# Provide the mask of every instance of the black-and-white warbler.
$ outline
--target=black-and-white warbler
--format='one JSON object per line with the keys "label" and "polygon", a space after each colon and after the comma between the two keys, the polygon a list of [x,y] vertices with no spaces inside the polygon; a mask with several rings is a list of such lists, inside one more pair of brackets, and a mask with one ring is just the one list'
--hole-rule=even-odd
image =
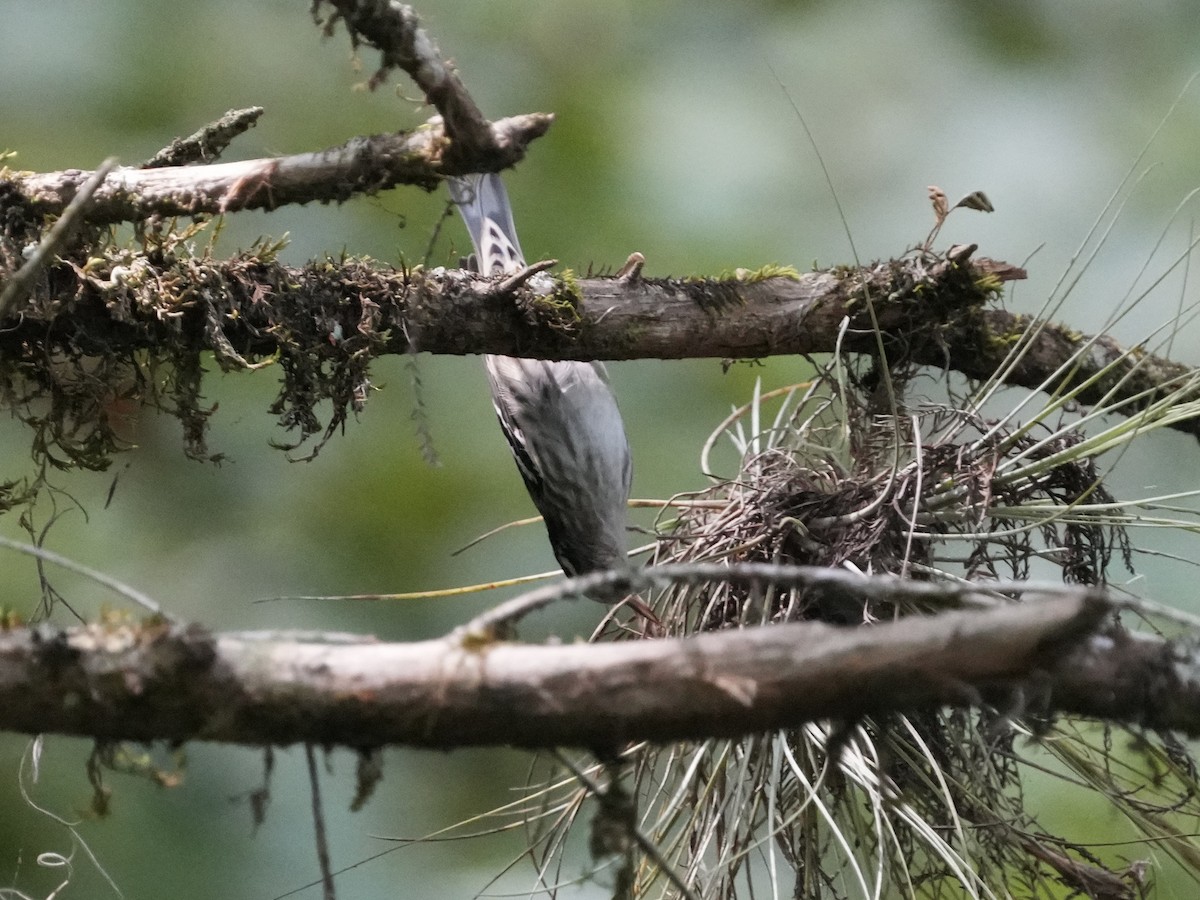
{"label": "black-and-white warbler", "polygon": [[[487,355],[485,363],[497,416],[529,493],[542,516],[555,557],[568,576],[625,566],[627,562],[626,509],[631,483],[631,457],[623,421],[602,365],[596,362],[554,361]],[[481,274],[512,273],[525,267],[504,185],[497,174],[480,174],[448,179],[451,195],[468,227]]]}

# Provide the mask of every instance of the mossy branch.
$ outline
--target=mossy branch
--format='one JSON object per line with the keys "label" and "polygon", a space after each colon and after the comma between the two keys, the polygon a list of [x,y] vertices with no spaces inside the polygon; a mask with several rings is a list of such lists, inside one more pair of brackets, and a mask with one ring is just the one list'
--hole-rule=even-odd
{"label": "mossy branch", "polygon": [[[157,403],[181,413],[191,453],[203,456],[206,415],[198,399],[201,359],[209,351],[227,372],[277,363],[283,381],[272,411],[299,442],[315,434],[330,434],[367,401],[370,363],[376,356],[421,351],[448,354],[498,353],[536,357],[609,360],[701,357],[737,359],[843,351],[874,354],[877,347],[866,307],[869,298],[893,367],[916,364],[954,369],[975,378],[990,377],[1003,366],[1013,342],[1024,334],[1029,342],[1019,363],[1003,370],[1008,383],[1065,391],[1077,387],[1082,403],[1100,399],[1128,414],[1189,377],[1190,369],[1162,358],[1127,352],[1113,341],[994,309],[1003,264],[920,253],[863,267],[761,277],[749,272],[722,279],[585,278],[537,273],[513,292],[499,290],[497,282],[456,270],[399,270],[358,259],[320,260],[298,268],[280,264],[267,246],[226,260],[189,256],[180,237],[163,228],[142,231],[140,249],[97,249],[47,268],[25,306],[0,324],[0,388],[18,408],[47,395],[72,423],[47,443],[80,442],[112,396]],[[1197,419],[1182,418],[1173,427],[1198,435]],[[325,399],[333,401],[333,413],[319,417],[315,407]],[[145,377],[150,368],[167,373],[166,380]],[[87,461],[64,446],[65,456]]]}

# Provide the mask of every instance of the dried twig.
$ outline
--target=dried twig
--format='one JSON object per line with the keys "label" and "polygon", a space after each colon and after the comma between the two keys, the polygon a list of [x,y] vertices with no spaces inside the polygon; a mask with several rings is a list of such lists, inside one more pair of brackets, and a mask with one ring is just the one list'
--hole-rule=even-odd
{"label": "dried twig", "polygon": [[957,582],[917,581],[887,574],[870,578],[842,569],[749,562],[741,563],[702,562],[661,565],[634,569],[595,572],[540,587],[493,607],[456,629],[452,636],[460,638],[507,631],[524,616],[561,600],[595,594],[603,595],[641,592],[671,584],[727,583],[750,587],[803,588],[815,597],[850,598],[865,602],[934,603],[943,608],[989,608],[1003,602],[1005,596],[1098,598],[1103,594],[1091,587],[1025,581]]}
{"label": "dried twig", "polygon": [[141,166],[146,169],[186,165],[191,163],[215,161],[234,139],[255,125],[263,113],[263,108],[258,106],[228,111],[219,119],[204,126],[186,138],[177,138]]}
{"label": "dried twig", "polygon": [[509,275],[497,283],[494,288],[494,293],[498,295],[508,294],[514,291],[526,282],[534,275],[548,270],[557,265],[558,260],[546,259],[527,265],[518,271]]}
{"label": "dried twig", "polygon": [[336,894],[330,857],[325,818],[321,798],[319,773],[316,762],[316,751],[313,743],[305,743],[306,762],[309,780],[310,794],[317,857],[321,874],[321,881],[324,900],[335,900]]}

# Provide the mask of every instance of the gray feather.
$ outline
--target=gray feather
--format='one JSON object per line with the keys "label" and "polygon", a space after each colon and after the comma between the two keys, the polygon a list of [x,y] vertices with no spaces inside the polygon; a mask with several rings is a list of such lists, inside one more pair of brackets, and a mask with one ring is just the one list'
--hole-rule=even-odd
{"label": "gray feather", "polygon": [[[555,556],[568,575],[626,565],[625,515],[631,482],[631,457],[620,413],[602,366],[598,363],[525,359],[491,355],[485,358],[495,409],[527,489],[543,517]],[[486,174],[449,179],[450,192],[466,223],[483,274],[518,271],[524,265],[505,188],[498,174]]]}

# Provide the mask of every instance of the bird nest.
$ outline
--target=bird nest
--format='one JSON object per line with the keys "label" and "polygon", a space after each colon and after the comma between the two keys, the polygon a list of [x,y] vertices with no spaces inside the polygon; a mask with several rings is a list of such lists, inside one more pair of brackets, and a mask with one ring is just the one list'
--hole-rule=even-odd
{"label": "bird nest", "polygon": [[[593,853],[605,850],[616,874],[617,896],[743,897],[780,894],[802,898],[909,896],[991,897],[1040,895],[1056,883],[1089,896],[1133,898],[1145,888],[1145,866],[1087,848],[1077,835],[1056,835],[1038,823],[1045,806],[1025,802],[1030,787],[1078,802],[1114,804],[1146,836],[1169,830],[1168,813],[1197,814],[1193,762],[1176,743],[1133,734],[1125,747],[1112,729],[1039,715],[1016,700],[1012,709],[958,709],[811,724],[797,730],[663,747],[635,745],[615,761],[588,765],[559,758],[570,769],[537,784],[524,809],[536,826],[532,850],[545,886],[585,800],[604,782],[602,809],[591,823]],[[846,373],[833,370],[809,383],[759,396],[721,424],[739,454],[738,470],[697,495],[674,498],[658,524],[652,564],[765,562],[824,566],[934,580],[1044,577],[1055,569],[1066,582],[1104,584],[1115,561],[1131,567],[1131,544],[1102,479],[1088,435],[1066,420],[1050,425],[1044,411],[1029,425],[987,419],[962,398],[904,413],[883,414],[837,390]],[[797,589],[740,583],[674,584],[647,598],[669,636],[806,619],[855,626],[938,612],[899,600],[833,600]],[[1165,849],[1192,872],[1200,871],[1192,844],[1182,840]],[[598,840],[620,816],[639,842]],[[630,631],[610,627],[608,636],[628,640]],[[701,457],[708,472],[715,434]]]}

